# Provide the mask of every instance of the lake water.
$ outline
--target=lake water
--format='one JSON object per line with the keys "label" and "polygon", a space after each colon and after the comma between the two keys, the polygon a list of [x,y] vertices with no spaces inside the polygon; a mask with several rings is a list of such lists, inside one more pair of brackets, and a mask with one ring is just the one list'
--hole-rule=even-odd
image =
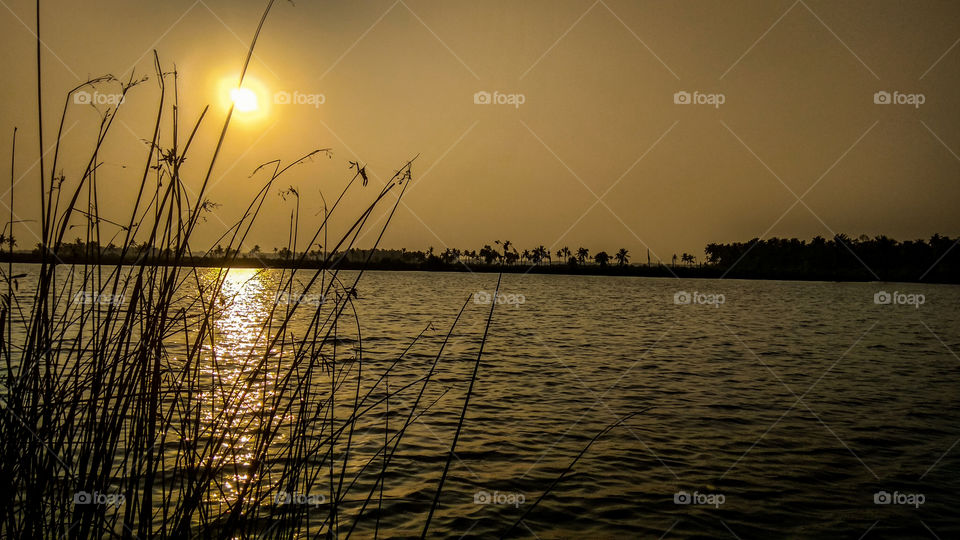
{"label": "lake water", "polygon": [[[544,538],[762,538],[959,537],[960,521],[960,287],[940,285],[703,280],[504,274],[467,415],[430,533],[435,536],[487,538],[502,535],[565,469],[596,433],[630,413],[640,412],[597,440],[515,531],[518,536]],[[426,372],[462,304],[468,304],[439,364],[433,387],[420,406],[434,403],[408,431],[387,474],[379,523],[381,537],[418,536],[446,459],[497,282],[494,274],[398,272],[367,272],[356,289],[357,322],[342,322],[343,347],[363,350],[364,378],[375,378],[430,324],[391,375],[390,388],[399,388]],[[232,299],[218,325],[221,365],[209,376],[235,380],[244,370],[229,363],[248,353],[276,296],[270,287],[279,272],[231,271],[225,286]],[[357,430],[353,453],[373,453],[390,430],[374,422]],[[346,514],[364,500],[363,479],[342,500]],[[410,404],[416,391],[391,398],[394,414]],[[260,401],[237,405],[248,414],[263,415]],[[367,520],[353,533],[358,537],[372,536],[373,524]],[[345,282],[357,274],[343,272]]]}
{"label": "lake water", "polygon": [[[936,285],[656,279],[607,277],[505,275],[501,287],[504,303],[496,309],[460,451],[445,498],[444,530],[487,538],[523,512],[523,506],[470,504],[476,491],[522,493],[529,503],[561,472],[595,433],[630,411],[651,407],[596,442],[573,470],[526,520],[525,534],[540,537],[777,537],[846,538],[900,536],[955,538],[960,531],[960,357],[960,288]],[[493,290],[496,275],[409,273],[372,273],[365,277],[360,295],[367,335],[397,337],[398,319],[412,330],[430,320],[446,325],[467,292]],[[435,459],[422,454],[416,473],[436,469]],[[416,532],[416,518],[397,519],[398,529]],[[875,293],[890,292],[891,304],[876,304]],[[910,294],[923,294],[923,305],[893,303],[911,300]],[[482,325],[483,309],[469,317],[470,325]]]}

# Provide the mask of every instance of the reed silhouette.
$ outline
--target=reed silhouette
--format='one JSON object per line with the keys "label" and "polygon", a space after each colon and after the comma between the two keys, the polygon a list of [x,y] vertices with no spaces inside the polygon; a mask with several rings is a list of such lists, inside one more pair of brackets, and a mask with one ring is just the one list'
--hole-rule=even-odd
{"label": "reed silhouette", "polygon": [[[292,187],[281,192],[292,208],[289,245],[273,250],[282,267],[269,292],[273,298],[297,298],[316,290],[323,303],[273,302],[240,353],[223,353],[220,327],[243,285],[230,282],[230,267],[267,259],[259,246],[242,250],[262,211],[264,201],[287,171],[330,153],[325,147],[311,150],[291,161],[269,160],[253,172],[262,184],[237,221],[208,250],[194,251],[197,226],[216,206],[207,194],[234,110],[229,109],[197,190],[187,184],[183,167],[209,111],[206,107],[182,133],[176,70],[166,69],[155,51],[153,75],[120,81],[109,75],[84,82],[67,93],[50,163],[40,162],[40,240],[32,253],[14,253],[16,225],[12,212],[2,234],[6,264],[0,271],[5,287],[0,304],[0,354],[4,362],[0,447],[0,536],[12,538],[85,537],[270,538],[380,534],[385,481],[408,429],[452,389],[434,381],[437,368],[472,296],[468,296],[443,338],[430,367],[412,380],[390,376],[430,328],[424,328],[397,357],[373,367],[366,362],[355,301],[357,288],[413,176],[413,157],[378,189],[369,193],[366,166],[351,162],[352,177],[307,236],[324,250],[300,250],[295,239],[303,235],[298,191]],[[104,111],[86,168],[75,178],[57,174],[64,122],[74,93],[103,85],[116,85],[125,98],[139,85],[151,82],[159,87],[156,117],[137,179],[137,192],[124,221],[110,221],[100,216],[99,156],[126,98]],[[453,439],[431,504],[424,508],[423,536],[427,536],[466,415],[496,303],[491,301]],[[371,249],[355,249],[377,208],[386,212]],[[274,2],[268,1],[253,36],[237,84],[241,87],[258,39]],[[323,494],[320,511],[285,501],[293,494]],[[367,198],[359,214],[341,217],[345,197]],[[358,446],[359,432],[382,431],[382,444]],[[43,95],[38,0],[36,37],[39,98]],[[15,273],[13,263],[20,260],[38,263],[30,275]],[[329,239],[332,220],[340,220],[346,232]],[[38,99],[38,124],[43,125],[43,99]],[[16,158],[17,132],[14,128],[12,157]],[[100,504],[104,494],[115,504]]]}

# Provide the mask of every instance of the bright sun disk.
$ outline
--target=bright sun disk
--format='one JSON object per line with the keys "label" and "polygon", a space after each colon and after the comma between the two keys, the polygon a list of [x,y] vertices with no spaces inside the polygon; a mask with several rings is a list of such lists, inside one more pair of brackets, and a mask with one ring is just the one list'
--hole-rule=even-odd
{"label": "bright sun disk", "polygon": [[258,110],[258,102],[257,95],[252,90],[245,88],[235,88],[230,91],[230,96],[236,109],[241,112],[250,112]]}

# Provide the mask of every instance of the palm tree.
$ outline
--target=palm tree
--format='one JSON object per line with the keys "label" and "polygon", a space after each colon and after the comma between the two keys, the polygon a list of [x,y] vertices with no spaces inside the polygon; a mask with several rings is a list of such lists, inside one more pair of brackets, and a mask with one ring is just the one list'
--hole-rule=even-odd
{"label": "palm tree", "polygon": [[549,264],[552,264],[552,260],[550,251],[542,245],[541,245],[536,248],[536,250],[541,261],[544,259],[548,260]]}
{"label": "palm tree", "polygon": [[624,248],[622,248],[616,253],[615,258],[617,261],[618,266],[623,266],[629,262],[629,252]]}
{"label": "palm tree", "polygon": [[595,262],[602,267],[604,267],[609,263],[610,257],[606,252],[602,251],[597,253],[594,257]]}
{"label": "palm tree", "polygon": [[567,247],[563,247],[555,252],[562,263],[568,261],[571,255],[571,250]]}
{"label": "palm tree", "polygon": [[483,259],[486,264],[492,264],[496,260],[500,258],[500,253],[489,245],[484,245],[479,252],[479,257]]}
{"label": "palm tree", "polygon": [[576,257],[579,263],[583,264],[589,256],[589,249],[582,247],[578,248]]}
{"label": "palm tree", "polygon": [[677,259],[677,255],[675,254],[673,254],[672,259],[672,266],[675,267],[676,267]]}
{"label": "palm tree", "polygon": [[530,255],[533,262],[538,265],[545,259],[549,259],[550,255],[549,251],[542,245],[540,245],[531,250]]}
{"label": "palm tree", "polygon": [[496,239],[495,244],[502,246],[503,250],[503,258],[506,259],[512,243],[508,240],[501,241]]}

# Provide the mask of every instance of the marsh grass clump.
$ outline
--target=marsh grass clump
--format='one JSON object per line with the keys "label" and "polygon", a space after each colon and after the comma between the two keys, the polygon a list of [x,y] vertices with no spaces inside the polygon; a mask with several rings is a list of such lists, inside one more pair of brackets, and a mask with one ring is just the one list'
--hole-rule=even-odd
{"label": "marsh grass clump", "polygon": [[[164,72],[154,56],[161,101],[129,219],[121,223],[100,218],[97,156],[123,104],[104,113],[94,151],[83,174],[75,180],[51,175],[41,189],[42,264],[18,275],[9,263],[2,273],[6,287],[0,312],[0,348],[4,361],[0,476],[8,484],[0,492],[0,530],[8,537],[285,537],[347,532],[382,505],[384,477],[408,427],[437,401],[430,381],[444,349],[442,344],[430,368],[420,377],[389,376],[405,355],[366,368],[355,298],[362,271],[342,275],[337,264],[368,227],[376,208],[388,213],[378,231],[378,244],[412,176],[412,161],[404,164],[330,245],[320,270],[282,269],[267,275],[225,269],[203,269],[183,262],[206,255],[192,253],[191,238],[212,204],[205,196],[209,172],[196,194],[187,184],[182,167],[206,110],[182,143],[178,138],[177,74]],[[265,201],[285,172],[330,151],[318,148],[291,162],[269,161],[253,172],[263,185],[240,217],[220,239],[235,256],[256,222]],[[367,183],[366,170],[359,167],[312,233],[311,245],[326,235],[346,196]],[[62,264],[66,232],[81,229],[85,264]],[[299,237],[299,193],[292,187],[283,193],[296,201],[290,238]],[[108,242],[121,252],[120,262],[98,263]],[[113,78],[99,78],[71,90],[112,82]],[[144,79],[121,84],[124,96]],[[373,429],[382,436],[375,445],[367,434]],[[320,297],[322,302],[276,301]],[[243,323],[242,334],[224,325]],[[165,141],[164,122],[173,126]]]}
{"label": "marsh grass clump", "polygon": [[[364,271],[341,274],[338,263],[369,227],[375,209],[386,211],[375,243],[379,243],[412,176],[412,160],[402,166],[332,243],[327,236],[345,196],[368,185],[367,168],[357,165],[353,176],[312,233],[311,246],[322,236],[326,248],[321,269],[285,269],[260,280],[259,272],[239,283],[229,269],[203,269],[183,262],[207,255],[194,253],[191,240],[206,215],[216,209],[207,196],[208,183],[230,121],[229,112],[199,188],[189,185],[184,166],[207,108],[181,139],[176,71],[164,71],[155,52],[155,81],[160,94],[155,122],[127,220],[109,221],[100,212],[99,156],[130,91],[147,78],[119,82],[110,76],[88,80],[67,93],[51,164],[42,166],[40,193],[40,264],[25,272],[9,263],[2,271],[5,287],[0,308],[0,353],[3,357],[3,413],[0,419],[0,476],[6,483],[0,494],[0,532],[6,537],[293,537],[350,533],[364,517],[377,513],[372,532],[378,534],[385,476],[408,427],[439,400],[430,383],[447,340],[420,377],[389,376],[407,351],[373,371],[365,365],[354,291]],[[118,84],[124,99],[103,111],[94,146],[83,172],[76,179],[56,174],[65,119],[73,94],[105,84]],[[290,162],[268,161],[253,172],[263,185],[238,219],[219,240],[235,258],[283,173],[330,151],[317,148]],[[83,264],[63,264],[67,233],[82,232]],[[282,193],[295,202],[290,239],[300,237],[299,194],[293,186]],[[235,313],[254,277],[257,310]],[[224,328],[232,318],[247,323],[239,340]],[[278,298],[301,298],[313,293],[324,302],[277,302]],[[108,264],[102,261],[106,244],[121,256]],[[12,213],[4,234],[14,236]],[[367,434],[372,430],[382,435],[375,445]],[[410,396],[398,407],[399,395]]]}
{"label": "marsh grass clump", "polygon": [[[196,229],[217,206],[208,197],[209,181],[233,114],[229,110],[212,153],[199,177],[183,168],[209,108],[184,131],[181,126],[176,70],[165,70],[154,52],[154,75],[120,81],[108,76],[89,80],[67,92],[50,164],[40,163],[40,263],[29,268],[0,265],[4,288],[0,302],[0,354],[3,364],[0,430],[0,536],[14,538],[162,537],[249,538],[380,535],[386,485],[405,434],[451,390],[437,382],[438,367],[469,301],[469,295],[448,329],[435,337],[436,348],[417,370],[398,369],[431,328],[425,328],[396,356],[371,363],[365,356],[355,293],[365,270],[341,272],[345,256],[369,230],[379,244],[412,178],[412,159],[372,193],[366,165],[350,161],[352,176],[312,230],[301,230],[300,193],[294,186],[280,192],[292,206],[288,251],[301,263],[309,250],[297,250],[297,238],[310,237],[308,247],[323,242],[320,268],[261,271],[229,269],[286,172],[330,153],[330,148],[314,149],[291,161],[271,160],[252,171],[261,188],[216,243],[226,245],[224,268],[201,268],[210,251],[194,250]],[[124,220],[103,217],[98,173],[108,134],[134,87],[153,82],[160,89],[155,121],[141,166],[127,178],[137,191]],[[107,84],[118,85],[123,98],[102,112],[93,148],[80,175],[71,178],[57,172],[65,120],[74,94]],[[490,304],[471,368],[463,374],[464,400],[437,484],[423,500],[422,535],[427,535],[463,427],[496,302]],[[343,200],[357,196],[369,198],[357,214],[341,218]],[[12,211],[3,232],[11,261],[16,221]],[[271,0],[255,33],[241,73],[245,74]],[[80,232],[80,241],[69,245],[66,237]],[[43,124],[42,100],[38,100],[38,123]],[[63,263],[67,252],[81,263]],[[334,219],[342,233],[331,234]]]}

